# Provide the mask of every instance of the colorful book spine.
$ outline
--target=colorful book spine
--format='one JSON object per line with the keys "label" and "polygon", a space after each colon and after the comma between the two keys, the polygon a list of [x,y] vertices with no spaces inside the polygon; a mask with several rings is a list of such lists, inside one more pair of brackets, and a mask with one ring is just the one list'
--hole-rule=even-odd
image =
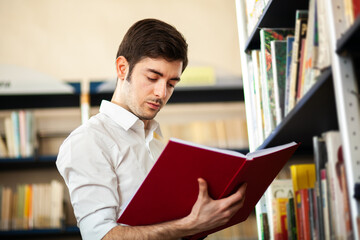
{"label": "colorful book spine", "polygon": [[326,169],[322,169],[321,172],[321,181],[322,189],[321,187],[322,193],[322,202],[323,216],[324,222],[323,220],[324,232],[324,238],[326,239],[330,239],[331,233],[330,213],[329,203],[328,194],[328,189],[327,174]]}
{"label": "colorful book spine", "polygon": [[306,39],[307,26],[308,14],[308,10],[297,10],[296,12],[295,27],[295,33],[293,47],[293,53],[290,74],[290,85],[288,102],[288,106],[287,113],[291,111],[295,105],[296,103],[296,96],[298,81],[299,66],[301,49],[302,45],[302,39]]}
{"label": "colorful book spine", "polygon": [[272,62],[273,70],[274,92],[275,103],[276,117],[276,123],[278,126],[284,117],[285,90],[286,80],[286,68],[287,46],[287,40],[275,40],[271,42]]}
{"label": "colorful book spine", "polygon": [[321,170],[325,169],[325,163],[327,162],[326,147],[324,139],[322,137],[314,136],[313,139],[314,156],[314,160],[316,171],[316,184],[315,188],[317,205],[317,216],[319,216],[315,219],[318,221],[318,226],[319,226],[318,230],[317,239],[321,240],[325,239],[324,236],[325,236],[324,229],[323,208],[324,210],[323,203],[324,199],[323,194],[321,174]]}
{"label": "colorful book spine", "polygon": [[14,153],[14,157],[19,158],[21,157],[20,144],[20,135],[19,118],[19,113],[16,111],[15,111],[11,113],[11,117],[13,128],[13,139]]}
{"label": "colorful book spine", "polygon": [[291,240],[297,240],[297,234],[296,221],[295,208],[294,204],[295,204],[293,195],[289,199],[287,206],[287,213],[288,235],[288,239]]}
{"label": "colorful book spine", "polygon": [[305,189],[314,188],[316,180],[315,165],[316,164],[296,164],[290,166],[291,176],[293,184],[293,189],[295,196],[295,207],[296,221],[297,233],[298,239],[304,239],[305,235],[304,236],[303,226],[300,224],[303,224],[301,218],[300,211],[298,208],[300,200],[301,202],[300,195],[300,190]]}
{"label": "colorful book spine", "polygon": [[346,235],[345,230],[346,229],[345,225],[344,200],[344,190],[342,187],[342,180],[340,174],[340,169],[341,161],[339,158],[339,153],[341,145],[341,137],[339,131],[330,131],[323,134],[326,144],[327,153],[328,159],[328,176],[330,181],[329,183],[330,189],[329,187],[331,205],[334,212],[331,216],[332,222],[334,227],[334,231],[335,237],[341,239],[345,239]]}
{"label": "colorful book spine", "polygon": [[295,34],[293,29],[269,29],[265,28],[260,30],[260,46],[261,50],[262,72],[262,78],[261,82],[262,86],[264,106],[265,130],[265,136],[269,135],[275,127],[276,121],[276,116],[275,101],[274,88],[273,71],[271,53],[271,41],[276,40],[284,40],[287,36]]}
{"label": "colorful book spine", "polygon": [[290,86],[290,81],[291,65],[292,61],[294,37],[292,36],[288,36],[287,39],[286,64],[286,80],[284,105],[284,116],[289,112],[288,109]]}

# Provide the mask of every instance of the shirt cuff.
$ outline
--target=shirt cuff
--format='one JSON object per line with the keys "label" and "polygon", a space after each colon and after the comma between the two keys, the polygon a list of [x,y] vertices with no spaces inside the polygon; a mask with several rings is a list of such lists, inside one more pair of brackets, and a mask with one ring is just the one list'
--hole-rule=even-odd
{"label": "shirt cuff", "polygon": [[114,209],[112,208],[106,208],[98,210],[97,211],[87,216],[80,220],[79,225],[80,230],[82,238],[82,239],[87,240],[99,240],[103,238],[110,230],[118,225],[116,222],[116,214]]}

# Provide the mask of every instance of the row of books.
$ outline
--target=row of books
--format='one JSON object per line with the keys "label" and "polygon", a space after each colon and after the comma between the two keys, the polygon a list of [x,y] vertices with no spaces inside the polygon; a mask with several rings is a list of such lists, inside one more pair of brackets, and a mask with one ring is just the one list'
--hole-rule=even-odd
{"label": "row of books", "polygon": [[34,116],[32,112],[27,110],[21,110],[17,111],[12,111],[10,116],[6,117],[4,121],[5,136],[4,140],[0,134],[0,157],[5,158],[19,158],[30,157],[34,156],[35,150],[37,148],[36,129],[36,122]]}
{"label": "row of books", "polygon": [[320,136],[313,137],[315,159],[314,163],[308,164],[295,164],[290,166],[291,179],[276,179],[271,185],[267,194],[267,206],[271,206],[272,211],[268,211],[269,228],[269,232],[274,240],[299,239],[353,239],[353,234],[350,214],[345,170],[341,148],[341,137],[339,131],[329,131]]}
{"label": "row of books", "polygon": [[[248,35],[250,35],[254,29],[262,15],[264,10],[268,4],[269,0],[246,0],[245,5],[246,5],[247,23],[247,29]],[[360,13],[360,1],[358,0],[343,0],[342,4],[343,6],[346,25],[348,27],[350,27],[354,22],[356,18]],[[320,0],[317,2],[321,1],[323,0]]]}
{"label": "row of books", "polygon": [[253,92],[252,99],[256,123],[254,126],[259,145],[267,137],[284,118],[290,112],[316,81],[321,72],[330,66],[329,44],[326,32],[325,6],[319,0],[310,0],[308,10],[297,10],[294,22],[295,28],[265,28],[260,30],[260,50],[253,50],[251,54],[252,62],[252,70],[250,74],[253,81],[251,87]]}
{"label": "row of books", "polygon": [[248,140],[246,120],[243,116],[238,118],[232,118],[220,120],[203,120],[193,121],[185,123],[180,123],[172,124],[162,123],[161,128],[164,139],[167,142],[170,137],[174,137],[180,139],[208,146],[215,147],[231,149],[248,149]]}
{"label": "row of books", "polygon": [[50,183],[32,184],[18,184],[15,189],[5,186],[0,186],[0,230],[4,231],[15,230],[42,229],[51,228],[61,228],[64,221],[64,208],[63,204],[64,194],[64,187],[62,183],[56,180],[52,180]]}

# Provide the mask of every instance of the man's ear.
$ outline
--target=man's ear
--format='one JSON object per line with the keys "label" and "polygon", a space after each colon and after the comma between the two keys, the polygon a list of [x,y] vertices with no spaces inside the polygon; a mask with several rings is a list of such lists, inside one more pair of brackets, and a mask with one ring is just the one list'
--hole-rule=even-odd
{"label": "man's ear", "polygon": [[129,64],[128,63],[127,59],[123,56],[119,56],[116,60],[116,67],[117,75],[118,79],[123,80],[124,80],[127,73]]}

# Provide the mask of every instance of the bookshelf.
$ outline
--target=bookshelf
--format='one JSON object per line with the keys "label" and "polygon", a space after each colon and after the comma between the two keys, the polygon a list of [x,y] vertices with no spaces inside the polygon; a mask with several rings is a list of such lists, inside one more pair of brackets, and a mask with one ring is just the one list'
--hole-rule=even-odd
{"label": "bookshelf", "polygon": [[[64,132],[81,122],[76,120],[75,124],[73,120],[62,121],[66,118],[78,118],[80,101],[80,96],[78,84],[73,84],[75,91],[73,94],[54,94],[0,95],[0,109],[6,116],[11,110],[24,109],[29,109],[37,111],[39,118],[47,117],[38,124],[41,124],[49,120],[47,115],[52,115],[50,121],[54,120],[61,121],[63,127],[67,129]],[[4,185],[12,184],[18,174],[25,175],[21,177],[21,183],[26,179],[32,181],[32,174],[39,176],[45,174],[38,181],[43,181],[43,178],[52,178],[54,175],[57,179],[61,179],[57,172],[55,163],[56,159],[56,155],[46,155],[40,154],[39,156],[24,158],[0,158],[0,171],[1,179],[7,178]],[[178,88],[169,102],[170,106],[176,108],[179,104],[183,107],[187,104],[194,104],[223,103],[243,102],[243,92],[241,86],[238,85],[234,86],[217,86],[195,87],[188,87]],[[80,239],[80,234],[79,230],[76,226],[66,225],[66,227],[59,229],[42,229],[26,230],[0,231],[0,238],[15,239]],[[92,106],[94,110],[99,106],[102,99],[111,100],[112,92],[99,93],[93,90],[90,97]],[[46,136],[44,141],[48,141],[52,134],[58,137],[56,133],[50,133],[50,136]],[[67,114],[60,118],[60,113],[53,114],[57,111]],[[171,113],[171,115],[176,114],[176,109]],[[68,215],[71,210],[66,209]],[[69,199],[65,200],[69,205]],[[95,88],[99,83],[95,83]],[[51,112],[47,113],[48,109]],[[2,115],[0,113],[0,120]]]}
{"label": "bookshelf", "polygon": [[285,143],[291,139],[297,142],[301,142],[301,153],[312,153],[312,138],[314,135],[318,135],[326,131],[331,130],[338,129],[338,122],[336,117],[336,110],[332,78],[331,69],[326,69],[319,78],[316,83],[304,97],[299,101],[295,107],[279,125],[274,130],[258,148],[261,149],[274,146]]}
{"label": "bookshelf", "polygon": [[[295,9],[308,9],[309,0],[295,1],[269,0],[264,8],[254,29],[250,34],[247,30],[245,1],[236,0],[238,28],[243,77],[245,105],[247,116],[250,150],[260,149],[292,141],[298,141],[303,143],[298,150],[298,154],[308,153],[313,155],[313,148],[312,137],[321,135],[321,133],[331,130],[340,130],[348,189],[354,239],[359,239],[359,225],[360,207],[359,196],[355,197],[355,188],[359,189],[360,177],[360,167],[359,154],[360,132],[359,82],[360,50],[359,46],[360,34],[360,19],[359,16],[349,28],[346,24],[344,7],[344,2],[340,0],[325,2],[325,17],[327,24],[326,29],[328,33],[328,37],[331,61],[331,67],[322,71],[316,82],[291,111],[261,144],[256,144],[252,123],[256,121],[253,117],[251,103],[252,86],[249,69],[251,65],[250,51],[260,48],[259,30],[264,27],[279,28],[294,27]],[[263,202],[259,201],[256,211],[263,211]],[[261,238],[260,220],[257,218],[259,239]]]}
{"label": "bookshelf", "polygon": [[70,227],[66,227],[63,229],[42,229],[24,230],[4,231],[0,231],[0,237],[6,237],[6,239],[50,239],[48,238],[55,239],[81,239],[80,233],[78,228],[76,226],[72,226]]}
{"label": "bookshelf", "polygon": [[298,9],[308,9],[308,1],[298,1],[276,0],[269,0],[263,11],[263,12],[253,30],[248,38],[246,38],[246,42],[244,47],[244,51],[247,52],[254,49],[260,49],[260,37],[259,32],[261,28],[271,27],[272,28],[279,28],[277,27],[286,28],[293,27],[293,21],[283,21],[286,20],[295,19],[295,11]]}
{"label": "bookshelf", "polygon": [[[78,90],[73,94],[52,94],[30,95],[0,95],[0,110],[17,109],[40,108],[74,107],[78,107],[80,104],[80,94]],[[243,101],[244,98],[242,88],[241,86],[211,86],[207,87],[185,87],[176,89],[171,99],[170,97],[169,103],[188,103],[211,102]],[[113,93],[99,93],[93,92],[90,101],[91,106],[99,106],[102,99],[110,100]]]}

